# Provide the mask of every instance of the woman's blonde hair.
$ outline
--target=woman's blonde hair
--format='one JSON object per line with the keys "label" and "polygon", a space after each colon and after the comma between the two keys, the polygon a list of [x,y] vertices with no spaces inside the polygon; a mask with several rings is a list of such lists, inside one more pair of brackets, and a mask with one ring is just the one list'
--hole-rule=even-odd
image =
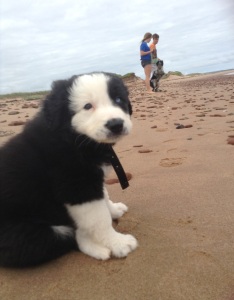
{"label": "woman's blonde hair", "polygon": [[146,33],[145,34],[141,42],[143,42],[148,39],[151,38],[152,38],[152,34],[148,32]]}

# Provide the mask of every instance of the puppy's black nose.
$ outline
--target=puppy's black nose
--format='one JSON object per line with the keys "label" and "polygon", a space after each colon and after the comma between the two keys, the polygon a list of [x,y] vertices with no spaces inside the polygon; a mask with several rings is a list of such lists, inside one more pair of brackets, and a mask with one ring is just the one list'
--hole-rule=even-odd
{"label": "puppy's black nose", "polygon": [[112,118],[114,119],[110,119],[105,125],[112,133],[116,134],[120,134],[122,132],[123,128],[123,120],[119,118]]}

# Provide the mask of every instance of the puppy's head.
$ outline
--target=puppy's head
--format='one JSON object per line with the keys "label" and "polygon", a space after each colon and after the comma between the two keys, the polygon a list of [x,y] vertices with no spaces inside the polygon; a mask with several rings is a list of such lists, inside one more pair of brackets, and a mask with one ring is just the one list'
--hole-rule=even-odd
{"label": "puppy's head", "polygon": [[159,70],[160,69],[164,66],[162,65],[164,65],[163,60],[158,60],[156,64]]}
{"label": "puppy's head", "polygon": [[131,105],[128,96],[128,92],[121,79],[118,77],[108,73],[93,73],[91,74],[81,75],[75,78],[69,90],[69,107],[72,112],[71,124],[73,129],[78,133],[85,135],[99,143],[116,143],[122,136],[126,135],[130,132],[132,125],[130,118],[132,111]]}

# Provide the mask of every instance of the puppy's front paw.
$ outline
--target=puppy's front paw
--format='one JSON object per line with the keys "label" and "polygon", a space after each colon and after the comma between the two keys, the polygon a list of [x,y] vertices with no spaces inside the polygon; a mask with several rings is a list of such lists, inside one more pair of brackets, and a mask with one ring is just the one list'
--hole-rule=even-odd
{"label": "puppy's front paw", "polygon": [[99,245],[95,245],[92,249],[92,251],[88,252],[82,251],[86,254],[96,259],[101,260],[108,260],[110,257],[110,250],[106,248],[102,247],[99,247]]}
{"label": "puppy's front paw", "polygon": [[79,246],[80,251],[90,256],[99,260],[106,260],[110,258],[111,252],[107,247],[100,245],[90,239],[86,238],[88,237],[85,238],[77,232],[76,239],[77,237],[78,248]]}
{"label": "puppy's front paw", "polygon": [[113,256],[121,258],[121,257],[125,257],[131,252],[137,248],[138,244],[137,240],[131,235],[130,234],[124,235],[126,234],[117,233],[116,231],[116,234],[111,241],[111,251]]}
{"label": "puppy's front paw", "polygon": [[110,205],[110,211],[112,219],[117,219],[123,216],[124,213],[128,211],[128,207],[124,204],[120,202],[119,203],[115,203],[111,202]]}

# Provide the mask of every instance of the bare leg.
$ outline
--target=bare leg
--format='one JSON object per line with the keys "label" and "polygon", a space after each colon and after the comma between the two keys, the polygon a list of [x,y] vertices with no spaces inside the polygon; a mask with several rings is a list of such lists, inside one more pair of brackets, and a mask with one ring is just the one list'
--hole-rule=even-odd
{"label": "bare leg", "polygon": [[144,67],[145,77],[145,81],[147,92],[152,92],[152,89],[150,85],[150,81],[151,69],[151,67],[152,69],[151,64],[149,64]]}

